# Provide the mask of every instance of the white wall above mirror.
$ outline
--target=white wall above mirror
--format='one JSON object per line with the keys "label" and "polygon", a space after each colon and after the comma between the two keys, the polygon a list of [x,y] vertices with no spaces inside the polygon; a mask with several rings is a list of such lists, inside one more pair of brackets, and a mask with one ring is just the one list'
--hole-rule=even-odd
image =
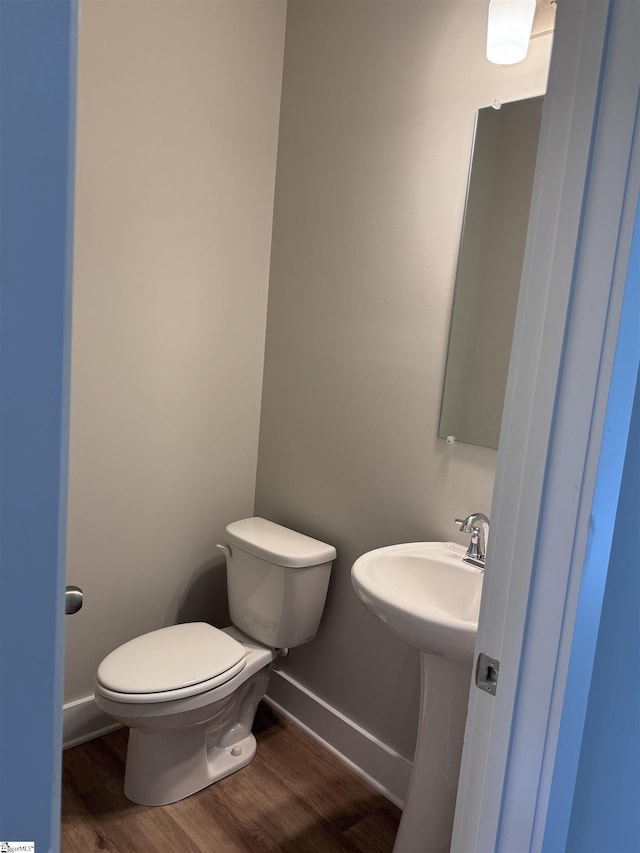
{"label": "white wall above mirror", "polygon": [[500,428],[522,268],[543,101],[540,97],[480,109],[477,114],[463,228],[458,261],[439,429],[439,437],[455,436],[456,441],[493,448],[498,448]]}

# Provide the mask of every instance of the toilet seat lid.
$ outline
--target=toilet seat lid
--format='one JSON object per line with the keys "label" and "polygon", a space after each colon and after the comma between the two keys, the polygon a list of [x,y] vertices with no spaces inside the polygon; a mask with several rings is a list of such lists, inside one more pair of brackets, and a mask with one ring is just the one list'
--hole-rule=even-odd
{"label": "toilet seat lid", "polygon": [[99,684],[111,691],[123,694],[155,694],[192,688],[188,693],[198,692],[198,686],[207,682],[207,689],[226,682],[245,667],[246,648],[226,633],[206,623],[186,623],[157,630],[132,639],[110,653],[99,666],[96,676]]}

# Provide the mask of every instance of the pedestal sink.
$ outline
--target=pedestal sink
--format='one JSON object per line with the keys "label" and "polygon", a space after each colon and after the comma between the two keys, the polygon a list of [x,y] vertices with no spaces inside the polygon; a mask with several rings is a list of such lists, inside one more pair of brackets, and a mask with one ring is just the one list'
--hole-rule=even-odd
{"label": "pedestal sink", "polygon": [[445,853],[449,852],[466,716],[483,576],[482,571],[463,562],[465,549],[454,542],[426,542],[389,546],[365,553],[352,566],[352,581],[359,598],[391,631],[420,650],[421,680],[421,701],[418,736],[407,797],[393,853]]}

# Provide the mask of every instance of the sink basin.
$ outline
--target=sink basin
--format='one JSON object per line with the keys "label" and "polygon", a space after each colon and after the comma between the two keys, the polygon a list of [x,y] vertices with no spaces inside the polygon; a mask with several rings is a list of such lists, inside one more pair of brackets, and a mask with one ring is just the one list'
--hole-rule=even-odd
{"label": "sink basin", "polygon": [[355,562],[352,568],[352,581],[359,598],[396,635],[424,652],[471,661],[473,656],[482,588],[483,574],[481,570],[463,562],[465,548],[455,543],[447,542],[420,542],[385,547],[366,553]]}

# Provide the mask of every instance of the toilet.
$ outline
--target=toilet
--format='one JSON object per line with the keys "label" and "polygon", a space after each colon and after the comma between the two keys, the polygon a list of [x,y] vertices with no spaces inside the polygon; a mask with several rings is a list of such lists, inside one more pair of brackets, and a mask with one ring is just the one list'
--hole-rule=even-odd
{"label": "toilet", "polygon": [[147,633],[111,651],[96,670],[95,701],[101,710],[130,729],[123,792],[132,801],[143,805],[160,806],[181,800],[247,765],[255,755],[256,741],[251,731],[258,704],[267,691],[271,663],[280,653],[314,639],[324,606],[332,564],[336,554],[335,547],[256,516],[228,524],[222,549],[226,557],[229,607],[232,625],[221,630],[203,622],[180,624]]}

